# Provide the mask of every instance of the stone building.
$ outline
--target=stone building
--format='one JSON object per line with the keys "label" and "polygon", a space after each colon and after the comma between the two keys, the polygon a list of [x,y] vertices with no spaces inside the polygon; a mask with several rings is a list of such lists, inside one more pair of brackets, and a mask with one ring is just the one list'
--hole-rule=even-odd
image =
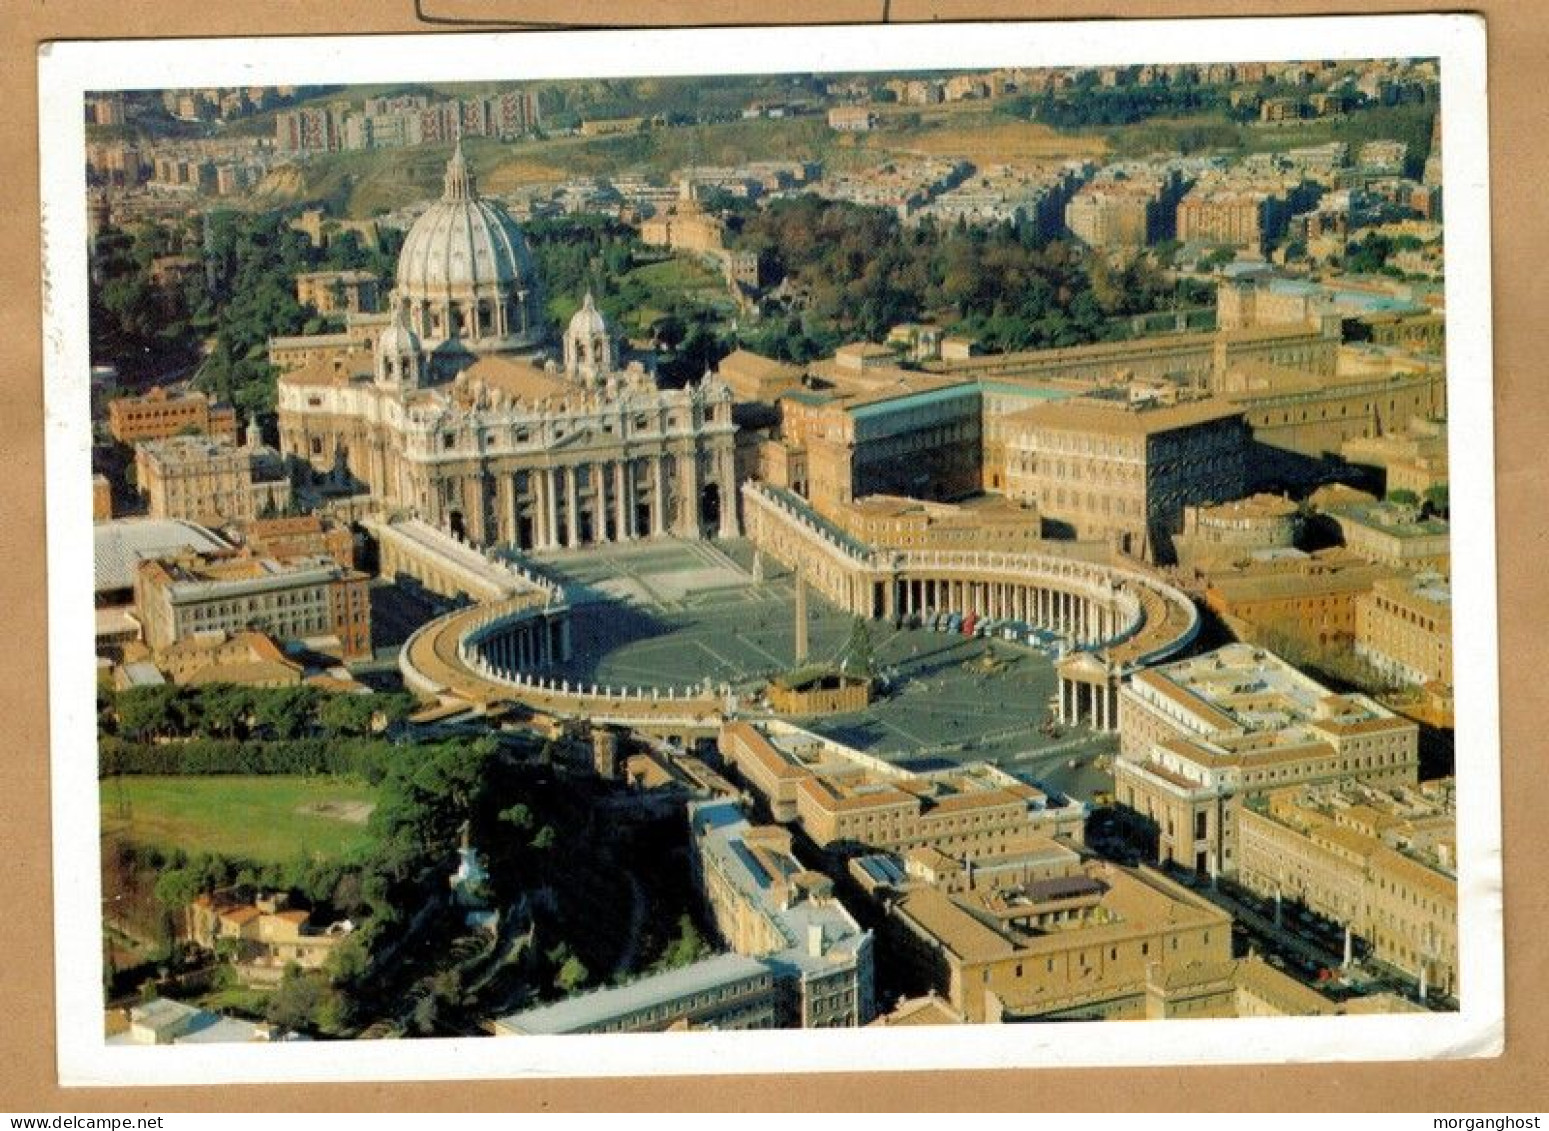
{"label": "stone building", "polygon": [[1450,564],[1450,526],[1445,520],[1425,516],[1414,506],[1404,504],[1350,501],[1327,506],[1324,511],[1338,527],[1346,547],[1353,553],[1369,561],[1397,568],[1414,569],[1447,569]]}
{"label": "stone building", "polygon": [[1238,638],[1274,646],[1292,640],[1311,652],[1349,646],[1356,634],[1356,604],[1380,580],[1393,572],[1338,547],[1309,554],[1295,549],[1274,549],[1255,552],[1245,560],[1207,569],[1205,573],[1205,603]]}
{"label": "stone building", "polygon": [[829,516],[865,495],[893,494],[918,498],[951,499],[975,493],[981,481],[981,396],[976,384],[893,368],[893,352],[877,345],[869,348],[885,353],[887,362],[878,362],[857,343],[838,352],[832,362],[813,365],[820,388],[800,389],[781,396],[781,444],[787,455],[786,465],[802,472],[805,482],[770,479],[776,486],[804,486],[814,508]]}
{"label": "stone building", "polygon": [[1403,578],[1388,578],[1377,581],[1370,592],[1355,599],[1355,652],[1388,677],[1407,684],[1453,683],[1451,590],[1448,580],[1432,572]]}
{"label": "stone building", "polygon": [[1277,790],[1255,799],[1241,811],[1239,882],[1263,896],[1293,901],[1346,926],[1379,959],[1444,993],[1456,994],[1458,987],[1456,835],[1453,783],[1448,779],[1416,787],[1382,790],[1353,783]]}
{"label": "stone building", "polygon": [[258,519],[242,524],[240,528],[241,543],[252,553],[258,556],[280,558],[327,555],[344,568],[353,568],[355,563],[354,537],[348,526],[321,515],[308,515]]}
{"label": "stone building", "polygon": [[499,206],[478,197],[471,169],[457,150],[448,165],[443,196],[411,228],[399,259],[388,324],[369,354],[359,349],[316,358],[280,377],[278,399],[282,449],[316,471],[354,477],[389,513],[411,513],[480,544],[542,549],[661,536],[734,536],[738,529],[732,390],[712,375],[684,389],[662,390],[645,364],[625,360],[615,332],[588,295],[564,334],[562,360],[547,359],[538,283],[522,233]]}
{"label": "stone building", "polygon": [[121,443],[132,444],[141,441],[163,439],[185,433],[196,433],[232,442],[238,437],[236,411],[229,406],[213,403],[203,393],[172,394],[159,386],[143,396],[116,398],[108,403],[109,431]]}
{"label": "stone building", "polygon": [[1204,569],[1241,560],[1256,551],[1294,547],[1301,525],[1298,505],[1283,496],[1257,494],[1249,497],[1212,505],[1186,506],[1183,511],[1183,528],[1173,539],[1179,563],[1185,567]]}
{"label": "stone building", "polygon": [[255,443],[240,447],[226,441],[191,435],[137,443],[135,463],[137,486],[147,500],[150,515],[156,518],[187,519],[216,524],[226,521],[245,521],[284,510],[291,500],[291,483],[276,452]]}
{"label": "stone building", "polygon": [[345,569],[327,558],[279,560],[239,556],[192,554],[140,563],[135,582],[135,605],[146,644],[156,652],[197,633],[259,630],[280,639],[336,638],[344,659],[364,659],[371,655],[370,610],[366,575]]}
{"label": "stone building", "polygon": [[1071,537],[1112,541],[1124,552],[1152,560],[1170,561],[1174,554],[1172,536],[1180,527],[1184,506],[1240,497],[1246,488],[1250,436],[1239,409],[1213,398],[1155,406],[1088,397],[1038,405],[1003,419],[1007,447],[1006,494],[1036,506],[1046,522],[1063,523]]}
{"label": "stone building", "polygon": [[776,821],[797,823],[819,847],[853,845],[902,853],[918,847],[931,847],[972,857],[999,852],[1007,844],[1034,832],[1080,844],[1086,812],[1082,803],[1053,797],[986,763],[971,763],[938,772],[915,772],[868,757],[792,727],[767,726],[761,729],[743,721],[724,724],[718,741],[723,756],[764,799]]}
{"label": "stone building", "polygon": [[1286,786],[1354,779],[1379,787],[1411,786],[1418,778],[1418,727],[1362,695],[1336,695],[1267,651],[1237,643],[1197,657],[1137,672],[1120,692],[1120,756],[1115,765],[1115,798],[1149,827],[1157,842],[1157,858],[1202,873],[1231,875],[1238,871],[1239,815],[1247,798]]}
{"label": "stone building", "polygon": [[1080,859],[1072,852],[1059,875],[1018,884],[953,893],[924,885],[905,890],[889,910],[888,939],[896,945],[899,962],[923,980],[969,1022],[1144,1019],[1149,1016],[1231,1016],[1236,1010],[1230,915],[1154,870]]}
{"label": "stone building", "polygon": [[303,273],[296,277],[296,295],[299,304],[312,306],[322,315],[349,313],[373,313],[379,308],[379,280],[374,273],[358,270],[342,270]]}
{"label": "stone building", "polygon": [[894,549],[936,549],[1011,553],[1035,552],[1043,548],[1039,511],[1028,505],[988,495],[963,504],[949,504],[889,495],[870,495],[836,509],[830,517],[854,537],[873,546]]}

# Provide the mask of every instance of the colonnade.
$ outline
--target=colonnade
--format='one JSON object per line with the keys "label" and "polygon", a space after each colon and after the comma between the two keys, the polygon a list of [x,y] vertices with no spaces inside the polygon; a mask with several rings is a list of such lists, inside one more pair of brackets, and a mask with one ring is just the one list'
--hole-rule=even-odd
{"label": "colonnade", "polygon": [[1133,569],[1050,554],[920,550],[896,551],[868,547],[814,513],[804,500],[760,483],[743,486],[744,513],[750,538],[762,550],[792,568],[800,568],[808,583],[849,613],[870,618],[905,619],[929,613],[949,612],[1018,621],[1058,634],[1077,649],[1060,659],[1056,715],[1061,723],[1111,731],[1119,728],[1119,684],[1134,666],[1157,662],[1189,645],[1198,629],[1198,613],[1188,597],[1159,579]]}
{"label": "colonnade", "polygon": [[469,642],[495,671],[513,672],[547,668],[567,662],[572,655],[569,611],[557,612],[538,612],[524,617],[516,616],[505,618]]}
{"label": "colonnade", "polygon": [[1093,730],[1116,731],[1119,725],[1119,681],[1117,673],[1108,670],[1093,674],[1096,678],[1085,678],[1086,673],[1074,674],[1065,670],[1059,670],[1056,718],[1064,725],[1088,724]]}
{"label": "colonnade", "polygon": [[888,619],[945,611],[976,614],[982,617],[1020,620],[1058,633],[1080,644],[1104,643],[1132,628],[1133,609],[1127,609],[1113,594],[1085,593],[1038,580],[1008,580],[921,576],[906,576],[877,582],[870,613]]}

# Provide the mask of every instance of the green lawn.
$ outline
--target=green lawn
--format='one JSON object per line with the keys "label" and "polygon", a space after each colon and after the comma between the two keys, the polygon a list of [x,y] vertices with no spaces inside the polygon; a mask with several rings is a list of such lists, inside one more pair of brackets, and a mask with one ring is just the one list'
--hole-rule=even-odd
{"label": "green lawn", "polygon": [[347,858],[366,844],[366,820],[373,800],[372,789],[357,780],[292,776],[242,776],[178,777],[126,776],[102,781],[100,798],[103,832],[168,849],[179,848],[191,853],[204,850],[264,863],[294,860],[298,855],[330,859]]}

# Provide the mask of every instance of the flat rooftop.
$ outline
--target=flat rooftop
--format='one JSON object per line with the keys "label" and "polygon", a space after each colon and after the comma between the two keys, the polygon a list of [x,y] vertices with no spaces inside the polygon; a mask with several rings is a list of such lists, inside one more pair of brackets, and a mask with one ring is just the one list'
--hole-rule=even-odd
{"label": "flat rooftop", "polygon": [[498,1031],[513,1035],[553,1035],[589,1031],[615,1020],[681,1001],[689,997],[769,975],[768,967],[759,959],[727,953],[617,987],[599,989],[496,1019],[494,1025]]}
{"label": "flat rooftop", "polygon": [[185,520],[130,518],[98,523],[93,527],[94,547],[95,589],[97,593],[133,588],[137,566],[141,561],[191,551],[201,553],[230,549],[226,542],[207,528]]}
{"label": "flat rooftop", "polygon": [[1391,720],[1396,716],[1364,695],[1336,695],[1267,650],[1244,644],[1232,644],[1208,653],[1137,673],[1133,680],[1138,689],[1163,696],[1192,712],[1208,731],[1239,730],[1253,735],[1279,731],[1281,744],[1318,741],[1310,723],[1344,725],[1377,720]]}

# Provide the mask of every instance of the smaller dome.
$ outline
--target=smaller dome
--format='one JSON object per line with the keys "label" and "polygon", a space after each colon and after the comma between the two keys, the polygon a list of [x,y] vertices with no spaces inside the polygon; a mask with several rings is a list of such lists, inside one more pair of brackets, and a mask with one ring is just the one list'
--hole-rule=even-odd
{"label": "smaller dome", "polygon": [[568,334],[587,338],[610,334],[610,328],[603,314],[595,305],[591,291],[585,293],[582,305],[573,316],[569,323]]}
{"label": "smaller dome", "polygon": [[421,341],[407,322],[401,305],[395,304],[393,310],[393,320],[378,338],[377,348],[379,352],[400,356],[418,354],[422,349]]}

